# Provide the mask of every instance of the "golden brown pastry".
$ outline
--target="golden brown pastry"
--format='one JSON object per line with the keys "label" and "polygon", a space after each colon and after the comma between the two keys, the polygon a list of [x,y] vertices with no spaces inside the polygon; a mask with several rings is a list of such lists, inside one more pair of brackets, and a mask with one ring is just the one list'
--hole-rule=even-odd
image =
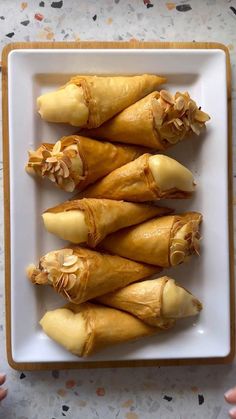
{"label": "golden brown pastry", "polygon": [[146,153],[135,160],[115,170],[85,190],[82,195],[86,197],[103,198],[119,200],[122,199],[127,201],[138,202],[151,201],[159,199],[176,198],[186,198],[190,197],[195,189],[195,183],[192,173],[185,167],[170,157],[162,155],[153,155]]}
{"label": "golden brown pastry", "polygon": [[55,91],[44,94],[37,99],[37,104],[39,113],[44,120],[51,122],[68,123],[74,126],[79,127],[96,128],[119,112],[126,108],[151,92],[157,89],[158,86],[166,81],[166,79],[155,75],[144,74],[137,76],[117,76],[113,77],[107,76],[103,77],[99,76],[88,76],[78,75],[72,78],[66,85]]}
{"label": "golden brown pastry", "polygon": [[67,201],[52,208],[47,209],[42,215],[45,227],[49,232],[54,234],[65,240],[78,244],[81,243],[87,243],[89,247],[94,247],[109,234],[127,226],[138,224],[155,216],[159,216],[167,214],[172,211],[168,209],[150,205],[140,204],[105,199],[87,198],[79,200],[73,200]]}
{"label": "golden brown pastry", "polygon": [[47,312],[40,321],[40,324],[47,335],[61,345],[74,354],[81,357],[86,357],[106,347],[136,339],[154,334],[158,332],[158,328],[149,326],[140,320],[127,313],[111,308],[105,307],[101,305],[88,303],[79,305],[69,304],[64,307]]}
{"label": "golden brown pastry", "polygon": [[136,146],[114,145],[110,143],[97,141],[89,138],[77,135],[72,135],[62,138],[54,144],[44,143],[35,151],[30,151],[28,162],[26,166],[26,171],[31,174],[35,174],[41,177],[50,179],[59,188],[72,193],[74,190],[81,191],[89,185],[119,167],[135,159],[145,152],[145,149]]}
{"label": "golden brown pastry", "polygon": [[73,303],[79,304],[88,300],[122,287],[130,283],[146,277],[160,271],[159,267],[150,266],[125,259],[119,256],[96,252],[82,247],[69,247],[64,249],[52,251],[48,253],[40,259],[38,266],[30,265],[27,269],[27,275],[31,282],[35,284],[45,285],[49,284],[59,293]]}
{"label": "golden brown pastry", "polygon": [[205,128],[205,123],[210,119],[209,115],[198,108],[196,102],[190,98],[188,92],[183,93],[177,92],[174,96],[167,91],[163,90],[159,92],[153,92],[124,110],[98,128],[89,131],[90,136],[96,138],[100,138],[127,143],[141,145],[159,150],[164,150],[181,141],[192,133],[199,135],[201,131]]}
{"label": "golden brown pastry", "polygon": [[153,219],[145,222],[137,226],[129,227],[107,236],[101,243],[102,248],[118,255],[134,260],[164,267],[174,266],[186,261],[190,255],[195,253],[199,254],[199,242],[200,238],[199,229],[202,219],[202,215],[197,212],[189,212],[181,215],[171,215]]}
{"label": "golden brown pastry", "polygon": [[97,303],[98,302],[114,308],[126,311],[139,318],[147,324],[166,329],[174,325],[176,319],[188,317],[197,315],[202,308],[201,303],[188,291],[179,285],[172,279],[166,276],[158,279],[148,280],[131,284],[121,289],[96,298]]}

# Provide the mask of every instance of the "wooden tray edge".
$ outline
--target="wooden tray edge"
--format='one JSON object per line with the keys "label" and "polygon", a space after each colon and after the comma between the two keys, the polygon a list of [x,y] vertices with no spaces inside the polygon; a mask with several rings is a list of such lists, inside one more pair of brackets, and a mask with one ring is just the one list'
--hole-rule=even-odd
{"label": "wooden tray edge", "polygon": [[[7,357],[9,365],[14,369],[19,370],[36,370],[88,368],[131,367],[158,366],[196,365],[217,364],[225,364],[233,362],[235,354],[235,309],[234,286],[234,256],[233,197],[232,156],[232,117],[231,94],[231,81],[230,58],[228,49],[224,44],[213,42],[141,42],[134,40],[127,42],[50,42],[11,43],[4,47],[2,54],[2,98],[3,120],[2,124],[3,128],[3,174],[4,196],[4,215],[5,237],[5,288],[6,310],[6,341]],[[223,50],[226,56],[227,80],[228,108],[228,195],[229,239],[230,253],[229,251],[230,273],[230,351],[228,355],[224,357],[212,358],[196,358],[165,360],[114,361],[96,362],[40,363],[19,363],[14,361],[12,356],[11,337],[11,304],[10,297],[11,293],[10,250],[10,197],[9,174],[8,112],[8,85],[7,62],[9,53],[14,50],[19,49],[83,49],[116,48],[123,49],[127,48],[148,49],[218,49]]]}

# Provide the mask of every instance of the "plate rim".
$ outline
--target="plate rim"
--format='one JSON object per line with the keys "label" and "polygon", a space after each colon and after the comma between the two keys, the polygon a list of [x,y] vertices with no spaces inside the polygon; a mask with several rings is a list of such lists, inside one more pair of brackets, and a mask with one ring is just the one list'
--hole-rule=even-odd
{"label": "plate rim", "polygon": [[[235,354],[235,308],[234,285],[234,259],[233,190],[232,161],[232,117],[231,94],[231,74],[229,50],[224,44],[212,42],[141,42],[133,40],[128,42],[39,42],[11,43],[5,46],[2,53],[2,108],[3,116],[2,120],[3,138],[3,177],[4,199],[4,225],[5,235],[4,239],[5,251],[5,295],[6,317],[6,345],[7,359],[9,364],[13,369],[20,370],[38,370],[88,368],[133,367],[156,366],[224,364],[233,362]],[[9,132],[8,109],[8,56],[10,52],[19,49],[87,49],[187,49],[221,50],[225,53],[226,63],[228,116],[228,222],[229,244],[230,304],[230,351],[228,355],[220,357],[186,358],[182,359],[144,360],[106,361],[66,362],[40,362],[36,363],[28,362],[16,362],[13,358],[12,354],[11,333],[11,281],[10,248],[10,186],[9,163]]]}

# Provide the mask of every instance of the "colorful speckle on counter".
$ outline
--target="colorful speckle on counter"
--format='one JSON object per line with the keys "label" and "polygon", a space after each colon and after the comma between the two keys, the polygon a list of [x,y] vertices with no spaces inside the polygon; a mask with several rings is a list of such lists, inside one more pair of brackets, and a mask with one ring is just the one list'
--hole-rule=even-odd
{"label": "colorful speckle on counter", "polygon": [[139,417],[136,413],[132,412],[129,412],[125,414],[125,418],[128,419],[139,419]]}
{"label": "colorful speckle on counter", "polygon": [[135,402],[131,399],[127,400],[126,401],[122,403],[122,407],[124,408],[128,408],[131,407],[134,403]]}
{"label": "colorful speckle on counter", "polygon": [[172,401],[173,398],[170,396],[166,395],[162,398],[165,400],[169,402]]}
{"label": "colorful speckle on counter", "polygon": [[[236,361],[227,365],[192,365],[180,367],[106,368],[66,370],[25,371],[15,371],[7,364],[5,344],[4,273],[4,240],[3,205],[0,205],[0,359],[1,372],[7,373],[8,396],[0,405],[0,418],[7,419],[159,419],[223,419],[228,417],[229,406],[225,403],[223,393],[236,385]],[[12,42],[95,41],[128,41],[134,44],[139,41],[198,41],[221,42],[227,46],[230,52],[232,75],[232,99],[234,131],[233,141],[234,157],[234,187],[236,191],[236,138],[235,134],[236,108],[236,0],[127,0],[86,1],[70,0],[33,0],[29,1],[13,0],[0,1],[0,46],[2,50],[5,45]],[[2,153],[0,153],[0,184],[2,184]],[[22,349],[29,336],[22,334]],[[186,89],[192,89],[191,80],[186,80]],[[1,186],[0,191],[0,202],[3,203],[3,191]],[[204,97],[204,91],[198,92],[193,93]],[[236,216],[236,194],[234,200],[234,210]],[[38,139],[40,141],[42,129],[41,124]],[[39,312],[43,308],[40,301]],[[19,282],[24,280],[21,274]],[[195,328],[196,334],[200,323]],[[142,63],[145,70],[146,63]]]}
{"label": "colorful speckle on counter", "polygon": [[21,22],[20,21],[21,25],[26,26],[31,22],[28,20],[26,20]]}
{"label": "colorful speckle on counter", "polygon": [[64,389],[59,389],[58,391],[57,389],[57,394],[62,397],[64,397],[68,394],[67,393]]}
{"label": "colorful speckle on counter", "polygon": [[96,392],[97,396],[102,397],[105,395],[105,389],[102,387],[98,387],[96,390]]}
{"label": "colorful speckle on counter", "polygon": [[76,384],[75,380],[71,379],[69,380],[67,380],[65,384],[65,386],[67,389],[71,389],[76,386]]}
{"label": "colorful speckle on counter", "polygon": [[143,0],[144,6],[145,4],[147,8],[149,8],[153,7],[153,5],[150,0]]}
{"label": "colorful speckle on counter", "polygon": [[41,21],[45,18],[44,17],[41,13],[36,13],[34,16],[35,19],[39,21]]}
{"label": "colorful speckle on counter", "polygon": [[198,397],[198,401],[199,405],[202,405],[204,402],[204,396],[201,394],[199,394]]}
{"label": "colorful speckle on counter", "polygon": [[69,410],[69,406],[65,405],[63,405],[62,408],[63,411],[66,412]]}
{"label": "colorful speckle on counter", "polygon": [[16,34],[14,32],[11,32],[5,35],[9,38],[11,38]]}
{"label": "colorful speckle on counter", "polygon": [[166,6],[168,10],[170,10],[175,9],[176,5],[175,3],[166,3]]}
{"label": "colorful speckle on counter", "polygon": [[58,379],[60,375],[60,374],[59,370],[52,370],[52,372],[51,373],[53,378]]}
{"label": "colorful speckle on counter", "polygon": [[54,8],[61,8],[63,5],[63,1],[62,0],[60,1],[55,1],[51,3],[51,7]]}
{"label": "colorful speckle on counter", "polygon": [[235,15],[236,15],[236,8],[232,6],[230,6],[230,8]]}
{"label": "colorful speckle on counter", "polygon": [[21,9],[24,10],[28,7],[28,3],[26,2],[22,2],[21,5]]}
{"label": "colorful speckle on counter", "polygon": [[176,10],[180,12],[186,12],[192,10],[192,7],[188,4],[181,4],[183,5],[178,5],[176,6]]}

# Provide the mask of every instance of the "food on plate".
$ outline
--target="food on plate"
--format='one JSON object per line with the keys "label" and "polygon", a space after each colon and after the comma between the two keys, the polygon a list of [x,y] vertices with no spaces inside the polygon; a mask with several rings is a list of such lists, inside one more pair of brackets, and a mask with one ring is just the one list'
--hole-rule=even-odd
{"label": "food on plate", "polygon": [[121,199],[136,202],[151,201],[159,199],[178,198],[186,198],[190,197],[195,189],[195,184],[192,172],[175,160],[167,156],[161,155],[153,155],[145,153],[133,161],[115,170],[85,190],[82,195],[86,197],[103,198],[119,200]]}
{"label": "food on plate", "polygon": [[40,324],[47,335],[61,345],[74,354],[81,357],[86,357],[106,347],[155,334],[160,330],[156,327],[150,326],[133,316],[125,312],[101,305],[89,303],[85,303],[80,305],[69,304],[64,307],[47,312],[40,321]]}
{"label": "food on plate", "polygon": [[27,274],[30,281],[35,284],[46,285],[50,285],[60,294],[72,302],[78,304],[127,285],[132,282],[142,279],[157,272],[161,272],[161,268],[134,262],[118,256],[94,251],[81,247],[69,247],[64,249],[52,251],[43,256],[39,261],[38,267],[32,264],[27,267]]}
{"label": "food on plate", "polygon": [[158,218],[154,218],[139,225],[126,228],[110,235],[105,238],[100,244],[103,249],[116,254],[133,260],[163,267],[169,267],[174,266],[186,261],[190,255],[195,253],[199,254],[199,247],[200,235],[199,230],[202,219],[202,215],[197,212],[189,212],[179,215],[169,215]]}
{"label": "food on plate", "polygon": [[124,110],[98,128],[90,130],[89,135],[95,138],[100,138],[132,144],[138,144],[158,150],[164,150],[181,141],[192,133],[199,135],[201,131],[205,128],[205,123],[210,119],[209,115],[201,110],[196,103],[190,96],[188,92],[182,93],[178,92],[173,95],[164,89],[159,92],[153,92],[148,95]]}
{"label": "food on plate", "polygon": [[59,188],[69,192],[76,190],[81,191],[89,185],[119,167],[137,158],[146,150],[141,147],[120,145],[114,145],[108,142],[102,142],[78,135],[71,135],[62,138],[54,144],[48,143],[44,143],[35,151],[30,151],[28,162],[25,169],[28,173],[37,175],[41,177],[50,179]]}
{"label": "food on plate", "polygon": [[131,284],[121,289],[96,298],[97,303],[98,302],[114,308],[126,311],[139,318],[147,324],[166,329],[174,325],[176,319],[197,315],[202,308],[201,303],[188,291],[176,283],[174,279],[165,276],[158,279],[148,280]]}
{"label": "food on plate", "polygon": [[82,243],[87,243],[89,247],[94,247],[109,234],[127,226],[138,224],[155,216],[161,216],[170,213],[171,209],[149,205],[104,199],[88,198],[84,198],[80,200],[70,200],[51,208],[47,209],[42,215],[44,224],[46,230],[58,236],[63,239],[77,244]]}
{"label": "food on plate", "polygon": [[119,112],[126,108],[151,92],[157,89],[159,85],[165,83],[166,79],[156,75],[144,74],[136,76],[89,76],[79,75],[72,77],[66,85],[55,91],[44,94],[37,98],[37,102],[38,112],[44,120],[51,122],[64,123],[68,123],[73,126],[79,127],[96,128]]}

